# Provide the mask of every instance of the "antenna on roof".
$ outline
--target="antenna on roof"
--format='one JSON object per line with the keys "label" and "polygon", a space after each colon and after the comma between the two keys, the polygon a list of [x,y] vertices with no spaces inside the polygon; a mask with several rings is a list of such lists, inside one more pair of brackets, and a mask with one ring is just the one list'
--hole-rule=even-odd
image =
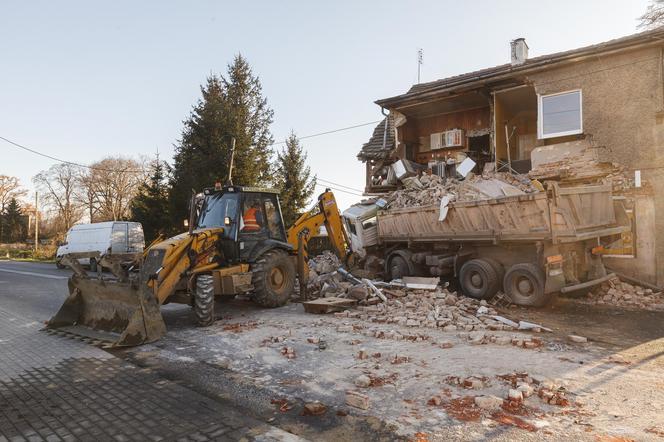
{"label": "antenna on roof", "polygon": [[417,58],[418,67],[417,80],[418,85],[420,82],[420,78],[421,66],[423,63],[423,49],[421,48],[418,49]]}

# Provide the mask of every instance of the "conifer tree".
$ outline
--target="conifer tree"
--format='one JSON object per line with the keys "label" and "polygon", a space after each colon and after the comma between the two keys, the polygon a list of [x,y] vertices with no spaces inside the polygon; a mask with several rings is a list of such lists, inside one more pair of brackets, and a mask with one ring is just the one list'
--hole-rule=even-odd
{"label": "conifer tree", "polygon": [[293,131],[286,141],[286,146],[278,153],[276,166],[275,181],[276,185],[280,192],[280,200],[284,221],[287,227],[291,225],[306,206],[314,190],[316,182],[316,177],[311,177],[310,167],[306,165],[307,156]]}
{"label": "conifer tree", "polygon": [[232,183],[240,185],[265,185],[272,181],[271,150],[272,137],[269,128],[273,118],[273,113],[262,94],[262,87],[258,77],[254,76],[248,62],[238,54],[228,67],[226,75],[211,75],[201,89],[202,97],[194,107],[184,125],[179,144],[175,146],[175,152],[170,198],[172,219],[175,224],[187,217],[187,208],[192,189],[199,191],[206,187],[213,186],[217,181],[224,182],[228,174],[232,139],[236,138]]}
{"label": "conifer tree", "polygon": [[168,186],[167,173],[168,175],[168,165],[157,158],[151,166],[151,174],[148,181],[140,185],[137,196],[132,200],[131,207],[131,219],[142,223],[147,246],[152,241],[160,234],[168,235],[172,229],[170,229],[171,221],[169,215]]}
{"label": "conifer tree", "polygon": [[2,215],[2,223],[5,225],[3,230],[4,236],[3,241],[12,242],[17,242],[23,240],[26,232],[25,217],[22,212],[20,205],[16,199],[12,198],[6,206],[3,214]]}

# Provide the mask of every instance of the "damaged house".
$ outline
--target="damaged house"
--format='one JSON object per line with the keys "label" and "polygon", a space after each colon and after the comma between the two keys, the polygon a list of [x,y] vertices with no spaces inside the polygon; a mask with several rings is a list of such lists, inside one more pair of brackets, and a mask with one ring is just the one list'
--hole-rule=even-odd
{"label": "damaged house", "polygon": [[400,159],[408,160],[426,172],[443,176],[455,173],[455,167],[468,157],[478,164],[473,172],[481,173],[485,166],[496,170],[524,174],[543,183],[550,179],[573,183],[595,182],[613,178],[615,197],[626,201],[634,228],[606,251],[605,261],[613,270],[664,287],[664,235],[656,235],[664,230],[664,193],[654,190],[664,188],[664,29],[657,29],[582,48],[530,58],[526,41],[520,38],[510,42],[511,62],[502,65],[413,86],[406,93],[376,101],[386,117],[375,129],[369,141],[363,145],[358,157],[366,166],[365,194],[376,195],[395,190],[398,184],[392,165]]}

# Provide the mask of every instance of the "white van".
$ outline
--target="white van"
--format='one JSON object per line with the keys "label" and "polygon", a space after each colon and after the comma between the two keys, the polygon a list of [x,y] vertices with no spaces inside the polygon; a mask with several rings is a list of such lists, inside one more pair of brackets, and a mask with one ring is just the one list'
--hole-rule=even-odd
{"label": "white van", "polygon": [[[88,224],[81,224],[73,226],[67,233],[66,240],[58,249],[56,253],[56,264],[59,269],[64,267],[61,263],[62,256],[69,253],[77,253],[98,252],[102,255],[109,254],[141,253],[145,246],[142,225],[137,222],[114,221]],[[81,264],[90,266],[90,271],[97,272],[97,263],[95,258],[78,259]]]}

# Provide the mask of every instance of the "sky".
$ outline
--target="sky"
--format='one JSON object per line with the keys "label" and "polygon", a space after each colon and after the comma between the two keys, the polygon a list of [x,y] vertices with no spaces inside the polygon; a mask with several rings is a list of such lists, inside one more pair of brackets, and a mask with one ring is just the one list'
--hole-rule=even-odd
{"label": "sky", "polygon": [[[274,112],[273,134],[276,141],[283,141],[292,129],[301,137],[382,119],[381,110],[373,101],[405,92],[417,79],[417,49],[423,48],[422,82],[509,62],[509,40],[525,37],[532,57],[609,40],[636,32],[637,18],[645,11],[649,0],[465,1],[240,1],[124,1],[102,2],[78,1],[1,1],[0,9],[0,136],[61,159],[88,164],[109,155],[153,155],[158,151],[162,159],[171,160],[183,123],[200,95],[200,86],[211,73],[223,73],[237,52],[245,56],[263,84],[263,92]],[[369,125],[303,140],[312,172],[322,179],[354,190],[349,193],[334,191],[343,209],[358,201],[365,181],[364,166],[355,157],[374,129]],[[16,175],[32,193],[32,176],[52,165],[53,161],[21,150],[0,140],[0,174]]]}

